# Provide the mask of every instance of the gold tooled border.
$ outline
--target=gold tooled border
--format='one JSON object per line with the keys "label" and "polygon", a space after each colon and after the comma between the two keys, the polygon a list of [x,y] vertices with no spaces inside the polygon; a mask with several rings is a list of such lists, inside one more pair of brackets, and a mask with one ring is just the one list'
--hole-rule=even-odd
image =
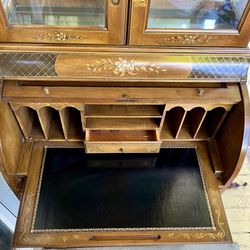
{"label": "gold tooled border", "polygon": [[206,199],[211,222],[212,226],[210,227],[159,227],[127,228],[90,228],[82,229],[78,228],[74,229],[35,229],[34,227],[37,211],[40,195],[42,181],[45,162],[47,150],[49,148],[82,148],[78,146],[45,146],[43,155],[42,166],[40,172],[39,182],[38,187],[36,193],[36,198],[32,220],[31,229],[31,233],[40,233],[63,232],[109,232],[113,231],[115,232],[138,231],[173,231],[204,230],[216,230],[214,219],[208,195],[207,189],[204,178],[200,162],[199,156],[197,153],[197,146],[167,146],[161,148],[191,148],[195,149],[195,151],[198,163],[200,173],[204,192]]}

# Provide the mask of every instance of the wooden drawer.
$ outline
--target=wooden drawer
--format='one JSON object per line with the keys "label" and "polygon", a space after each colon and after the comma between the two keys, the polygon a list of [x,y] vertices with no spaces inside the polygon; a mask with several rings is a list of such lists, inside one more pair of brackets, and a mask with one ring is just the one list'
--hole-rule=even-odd
{"label": "wooden drawer", "polygon": [[174,88],[160,87],[148,87],[144,88],[136,87],[71,87],[62,86],[60,87],[54,86],[18,86],[15,81],[9,81],[4,83],[3,92],[3,97],[5,100],[19,102],[37,102],[37,98],[39,98],[40,102],[70,102],[68,101],[87,103],[95,103],[93,104],[102,103],[126,103],[130,104],[143,103],[150,103],[161,104],[165,102],[176,104],[184,103],[200,105],[205,104],[207,105],[216,103],[225,105],[232,104],[241,100],[239,88],[236,84],[229,84],[219,87],[192,87],[192,83],[189,87],[178,87]]}
{"label": "wooden drawer", "polygon": [[85,143],[86,147],[86,152],[89,153],[158,153],[160,149],[160,142],[143,142],[145,143],[139,142],[121,142],[117,143],[111,142],[106,142],[100,143],[102,142],[97,143],[93,142],[87,142]]}
{"label": "wooden drawer", "polygon": [[120,130],[86,130],[86,139],[85,144],[87,153],[159,153],[161,143],[157,132],[153,130]]}

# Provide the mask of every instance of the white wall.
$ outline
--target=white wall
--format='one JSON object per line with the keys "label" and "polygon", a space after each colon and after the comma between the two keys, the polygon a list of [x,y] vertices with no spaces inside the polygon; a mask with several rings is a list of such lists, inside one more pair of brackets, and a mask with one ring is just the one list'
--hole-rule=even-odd
{"label": "white wall", "polygon": [[0,220],[5,224],[13,231],[14,231],[16,220],[17,215],[19,206],[19,202],[18,200],[3,178],[2,174],[0,174]]}

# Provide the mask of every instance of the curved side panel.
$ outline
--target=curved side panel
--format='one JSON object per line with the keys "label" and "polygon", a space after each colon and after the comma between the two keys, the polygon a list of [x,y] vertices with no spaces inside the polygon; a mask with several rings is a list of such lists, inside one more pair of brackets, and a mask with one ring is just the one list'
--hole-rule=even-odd
{"label": "curved side panel", "polygon": [[223,190],[225,190],[232,182],[238,174],[241,168],[247,152],[249,135],[250,127],[250,109],[249,98],[246,84],[241,84],[240,87],[242,95],[242,101],[235,105],[230,112],[222,127],[217,135],[216,139],[221,158],[224,167],[224,171],[223,179],[224,185]]}
{"label": "curved side panel", "polygon": [[[0,152],[0,175],[1,173],[7,183],[15,194],[16,194],[18,198],[20,194],[20,191],[17,186],[18,186],[17,180],[15,176],[13,174],[12,176],[7,174],[5,168],[4,163],[3,165],[2,152]],[[0,144],[1,146],[1,141]]]}
{"label": "curved side panel", "polygon": [[9,105],[2,102],[0,102],[0,169],[5,179],[10,186],[14,192],[17,192],[17,183],[15,175],[16,171],[19,161],[22,149],[22,135],[16,121],[11,109],[10,109]]}

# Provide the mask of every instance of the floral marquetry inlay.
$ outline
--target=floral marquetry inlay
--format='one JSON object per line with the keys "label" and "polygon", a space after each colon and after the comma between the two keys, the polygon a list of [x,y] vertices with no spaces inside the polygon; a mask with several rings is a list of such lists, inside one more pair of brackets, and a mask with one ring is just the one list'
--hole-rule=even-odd
{"label": "floral marquetry inlay", "polygon": [[211,36],[205,35],[176,35],[169,38],[166,38],[165,40],[167,43],[174,44],[193,45],[197,45],[201,43],[205,43],[211,40],[212,38]]}
{"label": "floral marquetry inlay", "polygon": [[139,62],[134,59],[130,59],[121,58],[121,56],[118,60],[104,59],[96,60],[95,63],[87,64],[87,69],[90,71],[97,72],[110,71],[115,75],[120,76],[122,77],[126,75],[126,74],[132,76],[145,72],[146,73],[150,72],[158,74],[161,72],[165,72],[168,70],[165,68],[161,68],[160,66],[153,64],[148,63],[150,62],[143,62],[143,64]]}
{"label": "floral marquetry inlay", "polygon": [[184,238],[182,239],[188,240],[193,239],[191,238],[198,239],[209,238],[214,240],[219,239],[221,239],[225,237],[225,231],[223,227],[224,226],[224,222],[222,222],[221,213],[221,212],[220,208],[218,204],[218,201],[215,197],[212,201],[215,208],[215,212],[216,214],[218,227],[216,231],[215,229],[214,232],[206,232],[188,233],[188,232],[180,234],[176,234],[172,232],[168,233],[167,236],[168,238],[175,239]]}
{"label": "floral marquetry inlay", "polygon": [[59,32],[55,31],[55,32],[42,33],[32,37],[34,38],[32,39],[38,40],[42,40],[57,41],[61,42],[70,41],[81,40],[84,38],[81,35],[77,34],[71,34],[64,32]]}

